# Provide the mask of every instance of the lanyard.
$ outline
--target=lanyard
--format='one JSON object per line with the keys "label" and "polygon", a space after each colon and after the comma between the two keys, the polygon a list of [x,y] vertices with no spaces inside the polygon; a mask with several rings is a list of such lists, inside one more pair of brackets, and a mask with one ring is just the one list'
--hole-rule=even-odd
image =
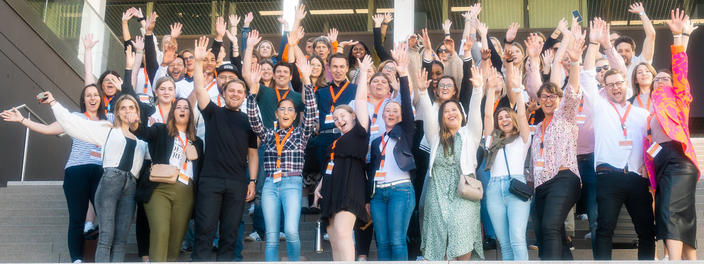
{"label": "lanyard", "polygon": [[214,86],[216,82],[215,81],[214,79],[206,89],[206,91],[209,91],[213,86],[213,84]]}
{"label": "lanyard", "polygon": [[219,94],[218,93],[217,99],[217,103],[218,107],[221,107],[221,99],[219,98],[221,98]]}
{"label": "lanyard", "polygon": [[500,98],[499,99],[495,101],[493,108],[493,112],[495,112],[497,108],[500,101],[501,101]]}
{"label": "lanyard", "polygon": [[[275,132],[275,141],[277,154],[276,167],[277,169],[281,167],[281,159],[282,155],[283,147],[285,143],[290,136],[293,129],[293,125],[287,132],[283,139],[284,140],[279,141],[279,133]],[[333,147],[334,149],[334,144]]]}
{"label": "lanyard", "polygon": [[166,123],[166,119],[164,118],[162,110],[160,106],[161,105],[157,105],[162,121],[162,123]]}
{"label": "lanyard", "polygon": [[277,97],[277,102],[279,102],[286,98],[288,94],[290,91],[290,89],[286,89],[288,90],[284,93],[283,98],[280,94],[279,89],[274,89],[276,93]]}
{"label": "lanyard", "polygon": [[536,112],[535,110],[530,113],[530,118],[529,125],[533,125],[535,121],[535,116]]}
{"label": "lanyard", "polygon": [[647,119],[646,126],[647,130],[647,134],[648,142],[651,143],[653,142],[652,137],[651,123],[652,119],[655,115],[655,113],[651,113],[648,117]]}
{"label": "lanyard", "polygon": [[143,68],[144,76],[144,80],[143,93],[146,94],[147,94],[147,90],[149,83],[149,79],[146,68]]}
{"label": "lanyard", "polygon": [[651,98],[652,97],[648,96],[647,104],[645,106],[643,103],[640,97],[641,96],[636,96],[636,98],[638,102],[640,107],[645,109],[649,111],[650,111],[651,99]]}
{"label": "lanyard", "polygon": [[[179,141],[183,147],[183,152],[184,156],[185,156],[187,144],[188,144],[188,141],[185,141],[185,144],[184,142],[180,136],[181,135],[177,135],[177,137]],[[183,167],[183,170],[186,170],[187,168],[187,159],[185,159]]]}
{"label": "lanyard", "polygon": [[385,161],[385,152],[387,144],[390,139],[390,137],[387,137],[385,142],[384,139],[384,138],[387,133],[386,131],[385,133],[383,133],[381,138],[382,146],[381,157],[379,169],[380,170],[384,167]]}
{"label": "lanyard", "polygon": [[106,113],[108,113],[110,110],[110,104],[111,102],[114,98],[114,96],[111,96],[108,100],[107,96],[104,96],[103,99],[103,101]]}
{"label": "lanyard", "polygon": [[93,120],[89,114],[87,113],[89,112],[85,112],[83,113],[89,120]]}
{"label": "lanyard", "polygon": [[583,112],[584,100],[584,96],[582,96],[578,109],[578,113],[582,114],[581,113]]}
{"label": "lanyard", "polygon": [[[380,108],[380,107],[384,101],[385,100],[380,100],[380,101],[375,107],[372,118],[371,125],[375,125],[378,115],[378,111]],[[383,142],[383,137],[382,140]]]}
{"label": "lanyard", "polygon": [[627,137],[627,132],[625,123],[627,116],[628,116],[632,105],[630,104],[629,103],[623,116],[621,116],[621,115],[616,106],[616,105],[609,101],[609,102],[614,109],[618,115],[620,119],[621,126],[623,133],[624,137]]}
{"label": "lanyard", "polygon": [[543,141],[544,143],[544,138],[546,131],[547,128],[551,122],[553,118],[553,116],[552,116],[548,118],[546,117],[543,121],[541,129],[542,133],[541,132],[540,145],[540,155],[542,158],[544,146]]}
{"label": "lanyard", "polygon": [[349,84],[349,82],[346,82],[340,89],[337,94],[335,94],[333,89],[333,85],[330,85],[329,89],[331,94],[332,102],[330,109],[330,113],[332,113],[334,110],[336,101],[347,87]]}
{"label": "lanyard", "polygon": [[331,150],[330,157],[330,161],[334,161],[334,153],[336,146],[336,144],[339,139],[339,138],[335,140],[332,145]]}

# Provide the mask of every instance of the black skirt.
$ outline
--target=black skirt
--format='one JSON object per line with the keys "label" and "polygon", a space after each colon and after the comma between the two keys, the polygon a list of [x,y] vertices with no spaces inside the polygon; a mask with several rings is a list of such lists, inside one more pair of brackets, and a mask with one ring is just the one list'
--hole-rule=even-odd
{"label": "black skirt", "polygon": [[662,149],[654,159],[654,163],[656,175],[657,187],[655,195],[655,207],[656,233],[657,239],[668,239],[680,241],[696,249],[696,223],[695,194],[698,175],[698,169],[685,154],[681,143],[674,141],[662,143]]}

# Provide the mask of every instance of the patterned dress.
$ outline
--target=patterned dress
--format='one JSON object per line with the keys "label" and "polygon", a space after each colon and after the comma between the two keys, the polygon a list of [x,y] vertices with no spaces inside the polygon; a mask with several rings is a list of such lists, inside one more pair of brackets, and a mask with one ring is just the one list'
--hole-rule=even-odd
{"label": "patterned dress", "polygon": [[454,152],[449,156],[444,155],[443,145],[439,146],[432,170],[432,177],[428,179],[427,195],[425,201],[425,211],[423,220],[422,241],[421,248],[424,258],[431,260],[444,260],[445,256],[450,259],[464,255],[472,251],[472,258],[484,258],[482,244],[480,221],[480,201],[471,201],[461,198],[456,191],[459,180],[459,173],[462,138],[456,133],[454,143]]}

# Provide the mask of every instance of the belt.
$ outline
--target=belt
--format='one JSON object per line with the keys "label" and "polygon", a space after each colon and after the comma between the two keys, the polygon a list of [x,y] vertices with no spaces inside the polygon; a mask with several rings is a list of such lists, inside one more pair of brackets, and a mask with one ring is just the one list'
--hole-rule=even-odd
{"label": "belt", "polygon": [[409,179],[401,179],[403,180],[398,180],[386,183],[376,183],[376,188],[385,188],[401,184],[411,182],[411,180]]}
{"label": "belt", "polygon": [[319,133],[322,134],[339,134],[342,132],[337,128],[331,128],[333,129],[328,129],[320,131]]}
{"label": "belt", "polygon": [[627,164],[625,168],[617,168],[612,166],[608,164],[601,164],[596,167],[596,172],[609,172],[618,173],[629,174],[628,165],[627,167]]}
{"label": "belt", "polygon": [[[287,177],[300,176],[303,174],[300,171],[298,172],[283,172],[281,176],[282,177]],[[272,173],[268,175],[270,176],[268,177],[273,177],[273,173]]]}
{"label": "belt", "polygon": [[577,155],[578,162],[579,161],[583,161],[594,157],[594,153],[592,152],[593,153],[581,154]]}

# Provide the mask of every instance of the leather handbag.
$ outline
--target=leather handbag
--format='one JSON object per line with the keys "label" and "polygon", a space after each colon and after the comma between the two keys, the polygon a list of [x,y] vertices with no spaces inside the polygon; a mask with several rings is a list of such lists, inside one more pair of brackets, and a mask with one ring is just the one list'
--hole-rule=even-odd
{"label": "leather handbag", "polygon": [[457,190],[459,196],[464,199],[472,201],[480,201],[483,196],[483,190],[482,183],[478,180],[476,178],[474,174],[464,175],[460,173],[459,182]]}
{"label": "leather handbag", "polygon": [[[525,183],[515,178],[511,178],[509,186],[509,192],[513,194],[520,199],[524,201],[529,201],[532,196],[534,191],[532,187]],[[503,151],[504,149],[504,154],[505,162],[507,170],[509,177],[511,177],[510,169],[508,164],[506,151],[504,146]]]}
{"label": "leather handbag", "polygon": [[151,182],[168,183],[174,183],[177,181],[179,174],[179,169],[175,166],[170,165],[166,164],[152,164],[150,171],[149,179]]}

